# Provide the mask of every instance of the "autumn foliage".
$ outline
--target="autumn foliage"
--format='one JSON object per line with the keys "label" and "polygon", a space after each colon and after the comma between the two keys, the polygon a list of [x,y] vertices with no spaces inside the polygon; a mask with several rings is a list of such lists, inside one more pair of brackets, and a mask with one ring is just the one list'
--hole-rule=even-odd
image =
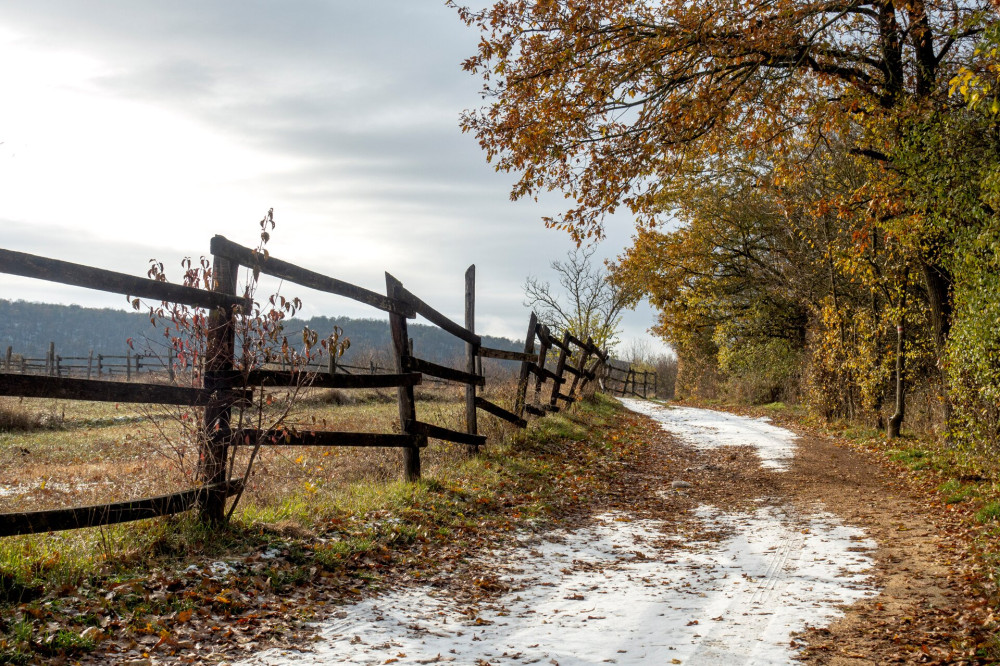
{"label": "autumn foliage", "polygon": [[[484,105],[463,115],[463,128],[476,136],[495,167],[515,175],[512,198],[562,192],[571,203],[561,216],[546,221],[582,240],[602,237],[606,216],[624,207],[637,221],[635,241],[614,266],[618,280],[646,295],[661,314],[655,330],[676,347],[681,359],[681,388],[691,393],[726,393],[755,402],[802,397],[826,417],[841,415],[882,423],[905,406],[895,395],[920,397],[925,425],[946,426],[960,440],[987,447],[997,443],[1000,401],[999,363],[1000,261],[995,200],[999,194],[996,12],[988,2],[789,0],[746,1],[503,0],[479,11],[456,5],[461,19],[481,33],[481,42],[464,67],[483,79]],[[896,385],[897,361],[905,381]]]}

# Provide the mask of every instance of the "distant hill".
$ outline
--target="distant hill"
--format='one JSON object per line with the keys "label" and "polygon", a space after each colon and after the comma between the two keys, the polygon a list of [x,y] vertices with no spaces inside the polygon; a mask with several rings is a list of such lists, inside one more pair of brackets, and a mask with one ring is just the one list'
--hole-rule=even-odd
{"label": "distant hill", "polygon": [[[36,358],[45,357],[51,341],[55,343],[56,353],[63,356],[85,356],[91,351],[103,354],[124,354],[129,337],[133,339],[137,350],[142,348],[142,340],[147,339],[158,345],[161,340],[158,329],[153,328],[147,314],[106,308],[102,309],[19,301],[0,300],[0,355],[10,346],[15,354]],[[352,344],[340,362],[366,366],[371,359],[386,361],[390,358],[390,335],[387,321],[341,317],[315,317],[308,320],[292,319],[285,323],[289,340],[297,339],[305,325],[322,337],[329,335],[335,326],[340,327]],[[433,362],[450,364],[464,357],[464,342],[434,326],[411,322],[408,328],[417,356]],[[484,345],[500,349],[515,350],[523,349],[523,342],[484,335]]]}

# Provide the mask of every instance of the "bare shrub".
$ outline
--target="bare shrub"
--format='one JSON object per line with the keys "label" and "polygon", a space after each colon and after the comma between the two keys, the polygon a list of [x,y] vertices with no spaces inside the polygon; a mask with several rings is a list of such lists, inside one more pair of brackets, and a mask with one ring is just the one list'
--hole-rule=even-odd
{"label": "bare shrub", "polygon": [[31,431],[52,428],[58,426],[61,422],[59,416],[33,411],[26,407],[23,402],[3,399],[0,403],[0,431]]}

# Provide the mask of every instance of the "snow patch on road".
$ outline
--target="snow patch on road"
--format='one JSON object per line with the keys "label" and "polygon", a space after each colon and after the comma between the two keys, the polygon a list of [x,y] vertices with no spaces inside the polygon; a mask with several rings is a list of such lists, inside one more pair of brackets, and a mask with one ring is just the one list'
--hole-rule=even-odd
{"label": "snow patch on road", "polygon": [[673,434],[686,444],[701,450],[713,449],[723,446],[755,446],[763,467],[780,471],[787,471],[795,452],[797,435],[789,430],[772,425],[767,417],[753,419],[717,411],[687,407],[667,407],[654,402],[627,398],[619,398],[626,408],[648,416],[660,423],[663,429]]}
{"label": "snow patch on road", "polygon": [[564,666],[605,663],[628,664],[789,664],[795,657],[790,634],[811,625],[824,625],[840,614],[840,607],[875,594],[868,577],[875,542],[823,511],[807,516],[770,506],[745,514],[725,514],[712,507],[700,507],[695,513],[713,539],[665,535],[658,520],[632,520],[623,514],[606,514],[584,529],[551,533],[545,540],[489,556],[491,561],[515,564],[504,576],[512,590],[475,612],[455,602],[448,590],[421,586],[366,600],[341,612],[339,618],[317,626],[319,640],[306,652],[270,650],[245,661],[244,665],[427,663],[557,664]]}

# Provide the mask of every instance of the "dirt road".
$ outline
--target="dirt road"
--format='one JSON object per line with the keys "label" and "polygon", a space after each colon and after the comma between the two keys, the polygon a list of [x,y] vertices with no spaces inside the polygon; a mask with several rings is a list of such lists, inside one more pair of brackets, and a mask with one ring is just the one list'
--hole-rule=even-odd
{"label": "dirt road", "polygon": [[623,470],[615,490],[580,523],[562,531],[525,535],[517,546],[479,558],[462,577],[452,576],[366,600],[318,627],[318,639],[306,652],[270,651],[241,664],[391,663],[524,664],[783,664],[798,661],[835,664],[878,664],[898,662],[960,662],[966,653],[954,639],[965,604],[953,543],[926,510],[869,457],[824,438],[801,436],[759,420],[687,408],[669,410],[648,403],[625,401],[630,408],[648,416],[649,457],[637,468]]}

